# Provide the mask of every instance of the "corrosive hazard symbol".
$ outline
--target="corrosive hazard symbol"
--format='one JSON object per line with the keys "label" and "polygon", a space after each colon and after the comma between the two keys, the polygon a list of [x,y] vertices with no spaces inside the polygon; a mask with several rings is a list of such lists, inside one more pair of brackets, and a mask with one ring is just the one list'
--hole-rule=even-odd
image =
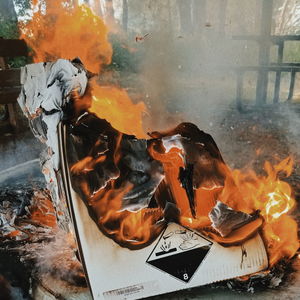
{"label": "corrosive hazard symbol", "polygon": [[151,265],[187,283],[192,277],[211,248],[212,242],[206,239],[196,232],[171,222],[161,235],[158,242],[148,258],[146,262]]}

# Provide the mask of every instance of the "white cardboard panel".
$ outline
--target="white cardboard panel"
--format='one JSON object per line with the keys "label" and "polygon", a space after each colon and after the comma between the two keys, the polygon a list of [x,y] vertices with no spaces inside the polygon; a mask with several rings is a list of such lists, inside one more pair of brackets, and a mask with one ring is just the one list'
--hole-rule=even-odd
{"label": "white cardboard panel", "polygon": [[[268,264],[268,260],[263,242],[259,234],[247,241],[242,246],[228,247],[223,247],[212,241],[211,248],[191,279],[188,283],[178,279],[165,272],[154,267],[146,262],[159,240],[161,236],[149,246],[140,250],[131,250],[121,247],[112,240],[104,236],[90,217],[84,203],[76,193],[72,191],[72,198],[79,237],[94,299],[135,299],[155,295],[202,285],[253,273],[267,268]],[[167,229],[172,229],[179,225],[171,223]]]}

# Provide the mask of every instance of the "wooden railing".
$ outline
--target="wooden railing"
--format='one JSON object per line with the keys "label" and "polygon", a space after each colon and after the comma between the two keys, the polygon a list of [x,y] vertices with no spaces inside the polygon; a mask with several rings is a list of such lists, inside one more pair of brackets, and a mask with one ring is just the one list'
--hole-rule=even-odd
{"label": "wooden railing", "polygon": [[[283,62],[285,41],[296,41],[300,42],[300,35],[286,35],[282,36],[266,35],[264,36],[238,36],[232,37],[236,40],[241,40],[254,41],[258,42],[260,48],[260,52],[266,52],[263,59],[259,59],[260,66],[243,66],[235,68],[237,76],[237,83],[236,102],[238,107],[241,108],[243,97],[243,80],[246,72],[257,72],[256,95],[256,104],[259,105],[266,103],[268,83],[268,72],[275,72],[276,74],[274,88],[274,92],[273,103],[278,103],[279,99],[281,82],[281,76],[284,71],[290,73],[290,84],[288,96],[286,100],[289,101],[293,98],[295,85],[296,73],[300,71],[300,63],[293,63]],[[269,63],[269,57],[270,47],[273,43],[278,46],[277,59],[277,63]],[[264,51],[261,50],[262,47]]]}
{"label": "wooden railing", "polygon": [[[246,66],[236,67],[235,69],[237,76],[236,104],[238,108],[242,108],[243,95],[244,77],[246,72],[267,72],[265,73],[276,72],[276,77],[274,87],[274,92],[273,103],[278,103],[279,101],[280,90],[281,82],[281,74],[285,72],[286,73],[290,73],[290,81],[289,92],[286,101],[291,101],[293,97],[294,93],[296,73],[300,72],[300,64],[292,64],[285,63],[281,64],[275,64],[256,66]],[[256,104],[259,105],[262,103],[261,99],[256,99]],[[255,88],[258,89],[258,84]],[[268,84],[267,82],[263,84]]]}
{"label": "wooden railing", "polygon": [[26,43],[22,40],[10,39],[4,39],[0,38],[0,105],[5,105],[7,110],[8,116],[8,123],[14,131],[18,131],[18,125],[16,111],[16,101],[21,89],[20,82],[20,69],[9,69],[7,59],[20,56],[28,56],[28,51]]}

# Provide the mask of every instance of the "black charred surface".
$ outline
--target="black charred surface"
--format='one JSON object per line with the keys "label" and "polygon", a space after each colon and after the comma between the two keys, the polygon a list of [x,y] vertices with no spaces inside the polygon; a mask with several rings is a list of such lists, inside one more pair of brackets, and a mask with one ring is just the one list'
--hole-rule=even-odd
{"label": "black charred surface", "polygon": [[213,138],[208,134],[200,130],[195,124],[185,122],[180,124],[172,130],[161,132],[153,132],[148,134],[153,138],[160,139],[172,136],[179,135],[183,137],[181,142],[184,149],[184,155],[185,165],[189,164],[193,165],[193,185],[194,189],[201,187],[210,188],[214,186],[223,186],[226,175],[225,172],[227,168],[220,152]]}
{"label": "black charred surface", "polygon": [[193,217],[195,218],[196,216],[196,210],[195,195],[193,185],[193,172],[194,166],[191,164],[186,164],[188,165],[184,168],[181,167],[180,170],[179,175],[179,179],[181,183],[183,188],[185,189],[189,202],[190,209]]}
{"label": "black charred surface", "polygon": [[29,299],[30,292],[31,286],[31,270],[25,265],[20,261],[20,256],[17,252],[3,251],[0,250],[0,274],[5,278],[7,283],[6,286],[6,291],[10,296],[12,298],[2,298],[4,294],[0,294],[0,299],[6,300],[7,299],[13,299],[11,291],[11,288],[15,288],[20,290],[21,292],[22,299]]}
{"label": "black charred surface", "polygon": [[[151,214],[158,214],[159,230],[153,229],[154,239],[159,234],[168,221],[178,221],[180,212],[176,206],[173,196],[168,185],[164,180],[164,172],[162,163],[152,157],[149,151],[151,147],[156,151],[164,152],[163,138],[167,136],[180,135],[184,151],[185,168],[181,170],[180,175],[178,179],[187,192],[192,215],[196,218],[196,205],[194,199],[194,190],[201,186],[209,187],[219,185],[223,185],[225,176],[223,170],[219,165],[224,163],[219,150],[211,136],[198,129],[193,123],[182,123],[171,131],[163,133],[151,133],[151,140],[138,139],[134,136],[123,134],[112,127],[106,120],[100,119],[94,114],[85,112],[70,124],[67,124],[67,143],[68,163],[71,169],[71,179],[73,188],[81,197],[87,205],[91,217],[97,224],[104,234],[110,235],[106,232],[114,232],[120,225],[120,220],[115,220],[105,225],[106,229],[98,222],[103,213],[99,208],[99,201],[108,195],[112,200],[115,195],[123,191],[121,208],[123,216],[141,209],[145,210],[145,216],[149,215],[146,209],[151,209]],[[142,248],[146,244],[140,244],[136,247],[117,238],[112,237],[119,245],[134,249]],[[164,223],[160,222],[158,210],[152,210],[157,207],[163,211]]]}
{"label": "black charred surface", "polygon": [[[163,171],[160,163],[152,159],[147,150],[147,141],[142,139],[137,139],[133,136],[123,134],[112,128],[110,124],[106,121],[98,118],[93,114],[88,114],[83,117],[75,124],[69,126],[69,164],[72,165],[88,156],[95,161],[105,156],[105,160],[95,164],[92,170],[78,174],[73,174],[72,178],[80,185],[83,181],[89,185],[89,195],[105,187],[108,182],[115,178],[114,187],[116,189],[127,186],[132,186],[130,190],[124,197],[123,202],[123,206],[130,209],[135,210],[139,208],[140,203],[149,203],[161,179]],[[84,198],[88,197],[85,193]],[[77,184],[73,186],[76,188]]]}
{"label": "black charred surface", "polygon": [[[71,167],[71,177],[73,188],[82,198],[87,205],[91,218],[96,222],[100,229],[104,234],[109,235],[105,229],[111,232],[120,226],[118,219],[105,225],[106,229],[97,222],[101,216],[97,210],[92,207],[107,193],[112,192],[111,197],[116,196],[113,190],[120,191],[128,189],[128,192],[123,196],[121,209],[131,210],[134,211],[148,207],[151,201],[154,203],[155,199],[154,195],[163,177],[163,171],[161,163],[153,159],[149,154],[147,148],[147,140],[142,139],[138,139],[133,136],[120,133],[116,130],[105,120],[97,118],[94,114],[85,114],[72,124],[68,126],[67,141],[68,162]],[[93,163],[93,167],[87,171],[83,170],[76,172],[72,171],[72,166],[79,161],[84,159],[89,156]],[[163,227],[161,224],[153,227],[153,236],[147,243],[150,244],[155,237],[162,231]],[[156,215],[158,220],[161,214],[159,209],[154,209],[144,213],[146,218],[150,215]],[[145,244],[135,246],[132,245],[128,247],[137,249],[146,246]],[[121,241],[116,240],[121,246],[128,246]],[[157,202],[153,205],[153,208],[158,208]],[[130,213],[129,211],[124,211],[123,216]],[[102,161],[101,157],[105,157]]]}

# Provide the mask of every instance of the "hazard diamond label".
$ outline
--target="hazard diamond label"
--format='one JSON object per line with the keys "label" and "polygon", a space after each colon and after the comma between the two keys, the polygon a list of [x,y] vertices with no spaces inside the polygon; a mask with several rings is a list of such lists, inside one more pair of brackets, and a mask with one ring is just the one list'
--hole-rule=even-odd
{"label": "hazard diamond label", "polygon": [[175,223],[170,223],[166,229],[164,230],[146,262],[151,265],[185,282],[189,282],[209,251],[213,243],[198,233]]}

